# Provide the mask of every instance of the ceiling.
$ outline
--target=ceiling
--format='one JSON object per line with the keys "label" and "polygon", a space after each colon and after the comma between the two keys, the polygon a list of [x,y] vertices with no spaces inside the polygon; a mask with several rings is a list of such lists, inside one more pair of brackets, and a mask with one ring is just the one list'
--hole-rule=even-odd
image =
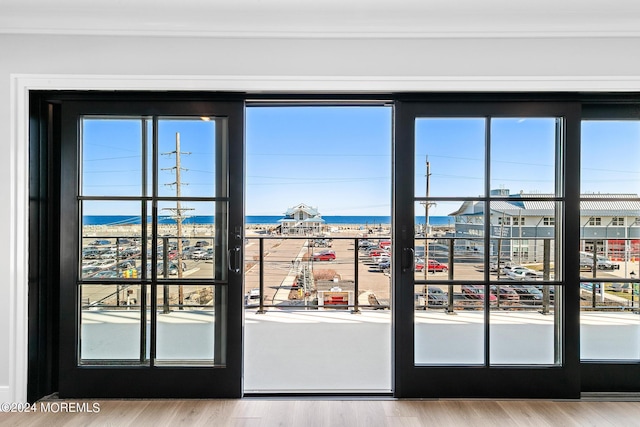
{"label": "ceiling", "polygon": [[640,1],[634,0],[343,0],[75,0],[0,0],[0,34],[80,34],[230,37],[543,37],[591,37],[640,36]]}

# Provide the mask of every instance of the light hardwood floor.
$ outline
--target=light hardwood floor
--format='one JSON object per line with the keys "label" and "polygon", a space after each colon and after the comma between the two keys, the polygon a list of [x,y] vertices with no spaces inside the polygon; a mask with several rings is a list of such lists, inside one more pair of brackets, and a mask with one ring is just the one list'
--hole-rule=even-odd
{"label": "light hardwood floor", "polygon": [[640,401],[603,401],[583,400],[577,401],[519,400],[422,400],[304,399],[300,400],[284,399],[250,398],[239,400],[123,400],[73,401],[78,402],[99,403],[100,413],[0,413],[0,426],[167,426],[291,426],[296,427],[337,426],[463,426],[467,427],[528,426],[610,426],[615,427],[640,426]]}

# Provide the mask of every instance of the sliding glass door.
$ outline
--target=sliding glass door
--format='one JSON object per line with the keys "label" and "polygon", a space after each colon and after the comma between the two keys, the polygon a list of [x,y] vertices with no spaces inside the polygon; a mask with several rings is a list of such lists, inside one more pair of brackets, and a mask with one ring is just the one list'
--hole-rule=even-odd
{"label": "sliding glass door", "polygon": [[66,102],[62,104],[60,290],[61,308],[60,397],[241,397],[242,312],[243,182],[242,103],[132,102]]}
{"label": "sliding glass door", "polygon": [[577,122],[576,109],[567,104],[482,104],[425,104],[404,102],[397,106],[394,203],[395,270],[395,349],[396,395],[400,397],[486,396],[525,397],[575,397],[579,392],[576,357],[576,277],[567,273],[572,261],[566,255],[571,245],[575,245],[574,233],[575,224],[566,222],[567,213],[576,210],[576,201],[568,196],[573,183],[571,165],[565,161],[575,147],[568,139]]}

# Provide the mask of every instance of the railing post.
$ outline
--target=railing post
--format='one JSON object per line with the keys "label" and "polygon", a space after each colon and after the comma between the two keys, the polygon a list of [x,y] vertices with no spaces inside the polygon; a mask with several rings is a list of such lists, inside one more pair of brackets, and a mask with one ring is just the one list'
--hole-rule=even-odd
{"label": "railing post", "polygon": [[[450,239],[449,242],[448,267],[448,279],[453,281],[454,273],[454,239]],[[448,284],[448,306],[446,312],[448,314],[455,314],[454,309],[453,284]],[[425,262],[428,267],[428,260]],[[428,298],[428,295],[425,296]]]}
{"label": "railing post", "polygon": [[351,314],[360,314],[359,303],[358,299],[359,293],[359,287],[358,283],[359,279],[359,274],[358,245],[359,239],[355,237],[354,242],[354,307]]}
{"label": "railing post", "polygon": [[[168,242],[167,237],[162,237],[163,255],[163,278],[167,279],[168,275],[168,255],[167,246]],[[163,285],[163,314],[167,314],[171,312],[170,307],[169,299],[170,287],[167,285]],[[153,241],[154,249],[157,254],[157,241]],[[157,271],[157,264],[150,267]]]}
{"label": "railing post", "polygon": [[256,314],[265,314],[264,305],[264,238],[260,236],[259,241],[259,308]]}
{"label": "railing post", "polygon": [[[547,284],[550,279],[550,249],[551,239],[543,239],[543,282]],[[550,294],[549,285],[545,284],[543,287],[543,305],[542,309],[541,314],[549,314],[550,298]]]}

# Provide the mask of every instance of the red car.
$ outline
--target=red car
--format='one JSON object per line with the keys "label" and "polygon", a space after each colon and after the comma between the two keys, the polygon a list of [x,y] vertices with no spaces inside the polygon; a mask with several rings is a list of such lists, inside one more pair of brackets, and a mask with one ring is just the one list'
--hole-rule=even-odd
{"label": "red car", "polygon": [[[484,286],[478,285],[462,285],[461,288],[463,294],[467,298],[484,300]],[[491,293],[489,295],[489,300],[493,302],[497,300],[497,296]]]}
{"label": "red car", "polygon": [[321,251],[323,252],[315,253],[313,254],[312,259],[314,261],[332,261],[336,259],[336,256],[334,251]]}
{"label": "red car", "polygon": [[[520,297],[516,290],[510,286],[506,285],[500,285],[499,287],[500,301],[519,301]],[[497,296],[498,292],[498,288],[496,285],[492,285],[490,289],[491,293],[492,294]]]}
{"label": "red car", "polygon": [[[428,272],[448,272],[448,266],[435,260],[430,259],[428,262]],[[419,272],[424,270],[425,264],[424,266],[424,261],[420,259],[421,260],[416,260],[415,267],[415,271]]]}

